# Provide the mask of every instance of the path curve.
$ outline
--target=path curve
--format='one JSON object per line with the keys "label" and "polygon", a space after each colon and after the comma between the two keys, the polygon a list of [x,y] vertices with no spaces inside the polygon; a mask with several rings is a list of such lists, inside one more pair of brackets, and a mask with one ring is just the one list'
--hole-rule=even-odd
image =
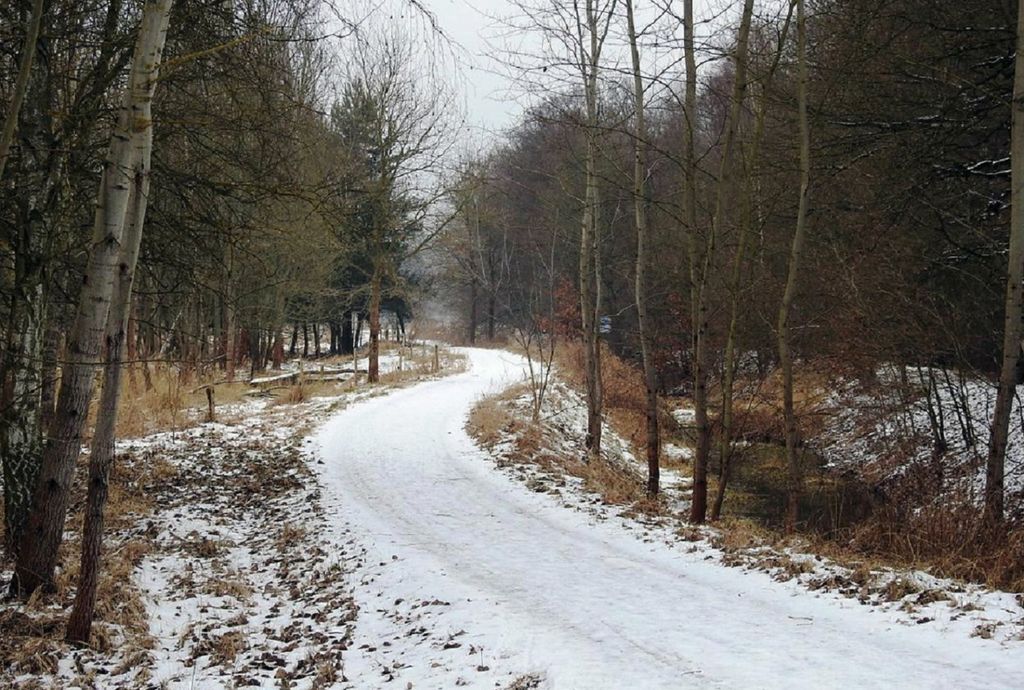
{"label": "path curve", "polygon": [[915,687],[928,688],[1014,687],[1024,664],[1022,649],[945,633],[934,626],[909,626],[857,601],[823,598],[776,583],[764,575],[727,568],[663,544],[645,543],[615,524],[603,523],[559,505],[554,497],[533,493],[493,467],[462,429],[472,403],[522,377],[522,360],[498,350],[467,349],[469,372],[421,384],[355,405],[329,420],[315,438],[324,462],[322,476],[339,517],[365,544],[368,562],[395,560],[385,597],[441,597],[453,602],[452,617],[488,643],[486,652],[522,670],[544,672],[549,687],[561,689],[726,687],[731,688]]}

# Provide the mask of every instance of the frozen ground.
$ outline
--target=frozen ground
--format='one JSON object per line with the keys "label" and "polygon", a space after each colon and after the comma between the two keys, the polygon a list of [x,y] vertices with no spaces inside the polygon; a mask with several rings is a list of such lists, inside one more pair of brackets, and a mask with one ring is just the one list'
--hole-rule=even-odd
{"label": "frozen ground", "polygon": [[[943,494],[955,498],[965,497],[980,502],[983,496],[985,467],[996,389],[991,382],[951,370],[914,367],[899,368],[888,365],[876,371],[876,384],[865,390],[859,382],[851,381],[836,386],[814,412],[826,422],[811,443],[835,469],[851,469],[879,481],[899,477],[910,468],[940,465],[943,469]],[[1024,386],[1017,390],[1011,418],[1006,452],[1005,485],[1008,513],[1024,505],[1024,408],[1021,404]],[[935,449],[933,426],[941,428],[944,450]]]}
{"label": "frozen ground", "polygon": [[[107,544],[113,553],[136,541],[147,545],[133,576],[146,640],[127,641],[114,620],[100,621],[108,646],[90,650],[69,649],[59,641],[59,626],[50,637],[35,635],[25,667],[0,668],[0,682],[22,687],[175,688],[496,688],[501,690],[723,687],[1016,688],[1024,661],[1024,612],[1014,595],[937,581],[919,573],[881,573],[893,583],[890,597],[858,588],[851,574],[807,554],[768,552],[756,557],[719,550],[671,518],[647,519],[604,504],[573,478],[541,477],[479,449],[463,429],[474,402],[522,378],[522,360],[503,351],[469,350],[470,371],[397,389],[370,388],[293,405],[250,400],[228,415],[239,423],[212,424],[124,443],[122,462],[143,468],[140,488],[154,497],[156,509]],[[578,400],[561,387],[553,419],[564,436],[582,433]],[[62,615],[57,604],[29,613],[28,627]],[[0,619],[22,614],[16,605],[2,605]]]}
{"label": "frozen ground", "polygon": [[[521,377],[521,361],[501,351],[470,350],[470,372],[404,390],[348,408],[330,420],[316,436],[325,506],[366,552],[365,564],[352,591],[360,611],[344,670],[353,687],[379,688],[381,677],[396,677],[402,687],[499,687],[524,674],[535,674],[550,688],[811,687],[1017,687],[1024,662],[1024,644],[966,635],[956,608],[925,625],[883,607],[866,606],[854,599],[810,591],[797,581],[778,583],[769,574],[723,567],[705,548],[672,546],[657,538],[641,538],[620,521],[566,509],[557,496],[534,492],[495,468],[463,431],[473,401]],[[1009,594],[994,598],[996,616],[1017,621],[1024,613]]]}

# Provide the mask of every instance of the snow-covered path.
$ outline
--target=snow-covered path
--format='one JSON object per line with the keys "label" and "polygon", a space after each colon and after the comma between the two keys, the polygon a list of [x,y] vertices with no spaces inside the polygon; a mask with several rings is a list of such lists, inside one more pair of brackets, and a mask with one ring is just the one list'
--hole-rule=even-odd
{"label": "snow-covered path", "polygon": [[[618,525],[563,508],[552,496],[533,493],[493,468],[462,429],[473,401],[521,377],[521,361],[502,351],[468,350],[471,368],[467,373],[418,385],[355,405],[332,418],[318,434],[327,506],[365,542],[368,562],[382,566],[360,587],[364,614],[356,624],[366,646],[382,633],[373,621],[373,596],[392,601],[448,601],[441,623],[473,643],[473,666],[541,673],[551,688],[812,687],[886,687],[968,688],[1019,687],[1024,648],[944,633],[940,624],[914,626],[852,600],[822,597],[763,575],[727,568],[705,559],[706,554],[641,540]],[[450,687],[452,670],[419,654],[410,641],[400,687]],[[346,662],[346,676],[359,687],[379,687],[380,672],[372,654],[354,655]],[[495,687],[494,676],[473,675],[472,669],[459,675],[467,686]]]}

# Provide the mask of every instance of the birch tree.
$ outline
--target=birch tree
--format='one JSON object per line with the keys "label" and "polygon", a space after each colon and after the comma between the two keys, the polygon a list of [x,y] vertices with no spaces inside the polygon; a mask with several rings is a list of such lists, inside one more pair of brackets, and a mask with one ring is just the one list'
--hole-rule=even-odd
{"label": "birch tree", "polygon": [[122,251],[124,228],[132,182],[131,174],[145,135],[153,124],[147,116],[155,88],[167,30],[171,0],[147,0],[144,7],[127,86],[112,137],[98,193],[91,250],[72,331],[68,343],[68,361],[64,366],[51,439],[44,452],[12,583],[12,590],[26,597],[39,588],[50,586],[63,533],[71,487],[103,343]]}
{"label": "birch tree", "polygon": [[[100,571],[105,509],[108,495],[109,476],[115,449],[115,426],[117,421],[127,323],[131,307],[132,288],[142,240],[149,193],[153,142],[152,103],[150,98],[140,100],[131,129],[135,160],[130,198],[106,328],[106,357],[100,401],[89,461],[89,477],[83,531],[79,578],[74,605],[67,625],[66,638],[72,642],[88,642],[95,607],[97,586]],[[157,13],[156,17],[148,20],[159,24],[160,42],[166,34],[171,5],[169,1],[145,6],[144,12]],[[149,79],[154,82],[158,77],[161,48],[156,52]],[[148,23],[144,14],[143,27]]]}

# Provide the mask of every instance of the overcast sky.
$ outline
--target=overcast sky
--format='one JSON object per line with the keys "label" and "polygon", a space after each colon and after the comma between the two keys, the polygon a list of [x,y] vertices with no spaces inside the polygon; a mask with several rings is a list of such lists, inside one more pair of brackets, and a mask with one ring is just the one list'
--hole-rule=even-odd
{"label": "overcast sky", "polygon": [[506,16],[513,12],[513,7],[505,0],[424,0],[423,4],[436,16],[439,25],[446,35],[456,43],[455,58],[458,64],[456,82],[467,111],[467,124],[481,134],[506,128],[514,124],[522,113],[523,107],[516,95],[507,93],[511,85],[501,73],[498,62],[493,59],[495,51],[492,47],[496,42],[499,26],[492,18]]}
{"label": "overcast sky", "polygon": [[[515,125],[528,103],[527,96],[510,82],[502,63],[503,50],[512,42],[518,47],[529,52],[539,49],[542,41],[538,32],[511,34],[502,18],[517,17],[521,14],[510,0],[421,0],[423,6],[433,13],[442,31],[458,46],[453,61],[459,65],[450,69],[455,73],[453,80],[466,111],[467,126],[479,139],[481,144],[494,139],[490,134]],[[641,50],[646,71],[659,71],[682,56],[677,50]],[[710,8],[715,7],[730,9],[737,4],[727,0],[695,0],[695,8],[698,21],[718,15]],[[606,51],[606,60],[620,60],[625,69],[628,54],[620,36],[608,39],[621,42],[618,46],[610,45]],[[650,0],[635,0],[639,28],[643,27],[654,11],[654,2]],[[697,25],[698,44],[701,34],[709,31],[709,27]],[[652,60],[662,60],[663,65],[646,64]]]}

